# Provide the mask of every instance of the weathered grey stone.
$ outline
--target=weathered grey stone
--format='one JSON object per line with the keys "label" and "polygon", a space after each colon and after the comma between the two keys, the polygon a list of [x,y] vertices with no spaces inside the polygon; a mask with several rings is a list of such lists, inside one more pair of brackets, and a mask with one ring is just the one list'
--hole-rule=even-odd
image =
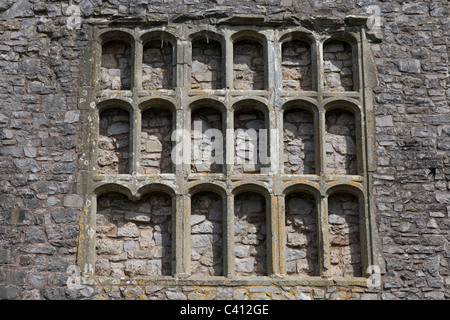
{"label": "weathered grey stone", "polygon": [[248,273],[252,272],[254,268],[255,262],[254,258],[243,258],[245,259],[240,259],[235,261],[235,270],[239,272],[244,272]]}
{"label": "weathered grey stone", "polygon": [[402,4],[402,9],[405,14],[424,14],[428,13],[429,9],[428,5],[427,3],[417,2],[406,2]]}
{"label": "weathered grey stone", "polygon": [[398,60],[395,62],[399,70],[399,71],[403,72],[416,74],[420,73],[421,67],[421,65],[420,60],[416,59],[401,59],[403,60]]}
{"label": "weathered grey stone", "polygon": [[41,229],[37,227],[33,227],[33,228],[28,229],[25,234],[25,242],[28,243],[44,243],[46,242],[45,235],[44,231]]}
{"label": "weathered grey stone", "polygon": [[75,111],[71,110],[72,111],[68,111],[65,113],[64,122],[69,123],[74,123],[78,122],[80,114],[80,112],[79,111]]}
{"label": "weathered grey stone", "polygon": [[389,127],[394,125],[393,123],[392,116],[386,116],[382,117],[378,117],[376,118],[376,122],[377,126],[385,127]]}
{"label": "weathered grey stone", "polygon": [[207,235],[201,234],[199,235],[192,235],[191,240],[191,244],[193,248],[197,248],[207,246],[211,244],[211,241],[209,236]]}

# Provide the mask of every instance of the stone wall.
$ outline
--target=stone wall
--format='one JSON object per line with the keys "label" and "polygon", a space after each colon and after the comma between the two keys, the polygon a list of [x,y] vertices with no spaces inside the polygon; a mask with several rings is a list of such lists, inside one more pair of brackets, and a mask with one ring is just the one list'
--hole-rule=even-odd
{"label": "stone wall", "polygon": [[[191,118],[191,137],[192,141],[191,148],[192,158],[191,156],[192,165],[191,163],[192,172],[199,173],[203,172],[220,173],[224,171],[224,139],[222,117],[220,111],[210,107],[201,107],[193,111]],[[215,133],[211,131],[215,129],[219,131]],[[216,141],[216,139],[221,139],[220,141]]]}
{"label": "stone wall", "polygon": [[191,229],[191,266],[190,264],[191,275],[208,277],[213,276],[219,276],[223,275],[223,222],[224,220],[222,208],[222,200],[217,194],[209,192],[201,192],[192,197],[191,204],[191,215],[190,219]]}
{"label": "stone wall", "polygon": [[161,39],[159,40],[155,40],[149,41],[144,45],[143,54],[142,79],[142,85],[144,90],[148,90],[169,89],[173,88],[173,47],[171,43]]}
{"label": "stone wall", "polygon": [[304,91],[312,90],[311,47],[307,42],[297,40],[293,40],[282,44],[282,59],[281,63],[282,69],[283,89],[288,90],[306,90]]}
{"label": "stone wall", "polygon": [[235,152],[235,160],[234,171],[236,174],[245,173],[256,173],[260,172],[262,166],[260,154],[260,139],[264,138],[260,134],[260,129],[265,129],[265,118],[263,112],[249,106],[248,108],[240,110],[234,114]]}
{"label": "stone wall", "polygon": [[331,174],[357,174],[357,164],[355,124],[355,117],[351,112],[342,110],[330,110],[326,116],[326,142],[327,164],[327,168]]}
{"label": "stone wall", "polygon": [[362,272],[361,259],[360,224],[358,210],[358,203],[356,198],[351,195],[345,194],[334,194],[329,198],[328,205],[328,219],[330,231],[331,255],[331,271],[334,276],[361,276]]}
{"label": "stone wall", "polygon": [[317,227],[317,216],[315,199],[310,195],[303,193],[294,193],[286,197],[285,204],[286,243],[286,271],[288,275],[292,275],[315,276],[319,275],[318,256],[319,258],[318,248]]}
{"label": "stone wall", "polygon": [[352,49],[351,45],[343,41],[332,40],[324,43],[323,52],[324,58],[324,78],[325,82],[324,85],[326,90],[335,91],[354,91],[353,78],[353,66]]}
{"label": "stone wall", "polygon": [[266,235],[267,231],[266,224],[266,207],[264,197],[258,194],[252,193],[244,193],[237,195],[234,201],[234,215],[235,219],[234,226],[235,252],[235,267],[236,275],[245,276],[267,275],[267,248]]}
{"label": "stone wall", "polygon": [[239,40],[234,43],[233,50],[234,73],[233,74],[233,87],[237,90],[260,90],[264,89],[264,79],[265,81],[264,66],[263,47],[259,42],[252,40]]}
{"label": "stone wall", "polygon": [[110,90],[127,90],[131,88],[131,62],[131,49],[130,45],[123,41],[109,41],[102,46],[102,63],[101,74],[102,88]]}
{"label": "stone wall", "polygon": [[223,88],[223,77],[222,50],[219,42],[208,38],[202,38],[192,42],[192,59],[191,82],[191,88],[204,90],[213,89],[219,89]]}
{"label": "stone wall", "polygon": [[116,108],[114,108],[105,110],[100,113],[99,126],[98,151],[98,172],[102,174],[121,174],[128,173],[130,141],[130,115],[128,111]]}
{"label": "stone wall", "polygon": [[289,174],[315,174],[315,148],[313,115],[308,111],[301,109],[292,109],[285,111],[284,116],[283,128],[284,134],[283,138],[284,142],[284,173]]}
{"label": "stone wall", "polygon": [[173,129],[172,121],[173,117],[171,111],[163,107],[156,106],[148,109],[142,113],[141,130],[141,161],[140,165],[144,173],[149,174],[173,172],[173,166],[171,157],[172,145],[171,137]]}
{"label": "stone wall", "polygon": [[97,261],[95,267],[96,275],[117,277],[130,276],[156,276],[171,275],[171,266],[172,260],[171,247],[171,216],[172,212],[171,205],[171,197],[161,193],[153,193],[143,197],[138,201],[133,202],[120,194],[113,194],[103,195],[98,198],[96,222],[97,227],[96,234],[96,247]]}
{"label": "stone wall", "polygon": [[[450,173],[449,165],[450,131],[448,76],[449,10],[447,1],[324,1],[309,0],[291,1],[196,1],[168,2],[161,6],[161,1],[67,1],[20,0],[0,3],[0,99],[0,299],[198,299],[209,297],[216,299],[403,299],[450,299],[449,249]],[[90,124],[89,119],[80,117],[79,103],[86,89],[86,62],[84,54],[92,49],[92,34],[86,27],[88,19],[147,16],[174,23],[186,20],[193,25],[237,14],[263,15],[269,23],[281,23],[283,15],[293,14],[298,18],[310,18],[312,22],[321,15],[343,20],[348,15],[368,15],[370,5],[378,5],[382,37],[380,42],[373,42],[367,55],[376,65],[376,79],[371,79],[373,103],[375,156],[370,191],[374,201],[373,209],[386,267],[379,290],[336,283],[320,285],[215,286],[208,288],[172,284],[139,286],[125,283],[107,285],[98,283],[76,287],[68,287],[69,270],[77,256],[78,236],[87,199],[76,190],[80,183],[77,173],[84,167],[85,155],[79,151],[89,138],[82,135],[82,127]],[[344,78],[344,68],[332,72],[331,63],[326,75],[337,83],[327,82],[329,89],[350,90],[350,77]],[[123,72],[103,70],[105,89],[117,90],[118,83],[125,89],[128,84],[118,78]],[[67,28],[69,19],[75,17],[68,8],[71,4],[77,7],[83,28]],[[120,63],[116,57],[110,57],[111,70],[120,70]],[[255,90],[263,87],[261,77],[252,83]],[[127,241],[136,245],[141,239],[137,237]],[[145,222],[131,222],[139,227]],[[254,56],[253,64],[261,66]],[[337,57],[335,61],[349,61]]]}

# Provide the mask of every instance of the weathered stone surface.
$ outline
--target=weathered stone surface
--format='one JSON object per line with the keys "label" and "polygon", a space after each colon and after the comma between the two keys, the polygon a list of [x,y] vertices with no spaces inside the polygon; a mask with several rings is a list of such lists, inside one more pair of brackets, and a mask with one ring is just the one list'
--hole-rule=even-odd
{"label": "weathered stone surface", "polygon": [[[307,299],[448,299],[448,238],[450,205],[447,200],[449,173],[448,86],[448,6],[447,2],[379,1],[257,1],[251,4],[240,0],[208,2],[199,1],[134,3],[125,1],[76,0],[71,2],[32,0],[5,0],[0,3],[0,71],[2,75],[0,125],[0,206],[6,213],[0,221],[0,299],[184,299],[188,298]],[[324,164],[315,163],[319,177],[294,177],[320,187],[342,182],[340,177],[321,178],[331,173],[352,174],[354,166],[348,157],[360,143],[370,149],[372,142],[363,138],[373,137],[373,162],[363,154],[362,167],[374,173],[367,186],[365,175],[352,180],[348,185],[369,187],[374,200],[375,229],[380,232],[383,256],[387,269],[380,289],[368,290],[362,286],[340,286],[335,283],[325,286],[250,286],[210,287],[158,285],[91,285],[78,289],[66,286],[66,267],[84,254],[77,246],[78,230],[91,230],[83,224],[92,204],[79,198],[90,186],[97,173],[117,174],[117,167],[135,168],[126,164],[129,158],[143,166],[142,172],[102,182],[130,187],[134,196],[144,182],[141,173],[152,174],[148,181],[164,182],[187,193],[185,171],[176,172],[175,180],[152,180],[155,173],[173,172],[170,160],[172,115],[143,117],[143,143],[131,140],[132,119],[128,116],[128,133],[123,120],[110,118],[108,126],[124,137],[107,132],[89,105],[93,100],[115,98],[130,102],[136,110],[147,93],[151,100],[167,97],[175,104],[177,124],[181,124],[188,102],[207,95],[228,104],[243,98],[266,99],[271,128],[279,127],[283,102],[300,97],[295,91],[319,88],[316,78],[323,79],[325,92],[339,93],[365,87],[364,98],[356,91],[345,96],[365,111],[363,101],[373,101],[373,117],[360,119],[370,126],[358,136],[353,136],[351,125],[329,121],[329,134],[338,136],[324,142],[330,163],[347,169],[321,173]],[[101,203],[97,233],[99,249],[118,254],[101,254],[96,265],[96,274],[118,278],[132,275],[160,277],[171,267],[170,247],[171,213],[171,200],[163,204],[153,198],[151,207],[141,203],[136,206]],[[131,29],[137,24],[145,30],[147,23],[141,16],[179,38],[171,45],[157,33],[149,37],[156,42],[142,52],[143,61],[134,61],[133,43],[116,45],[103,43],[103,62],[91,56],[93,46],[91,22],[108,21],[104,26]],[[351,201],[333,201],[327,198],[333,231],[330,238],[332,274],[356,274],[349,268],[358,264],[358,247],[353,247],[352,229],[345,227],[359,215]],[[216,22],[225,21],[218,34],[228,37],[237,20],[250,24],[243,28],[258,31],[263,20],[269,23],[259,49],[243,46],[235,57],[231,57],[211,39],[193,44],[185,29],[193,30],[201,24],[207,25],[212,36]],[[284,126],[290,140],[285,147],[285,173],[303,175],[313,163],[309,155],[319,151],[313,140],[320,141],[317,125],[305,126],[297,119]],[[351,68],[347,49],[342,42],[323,46],[323,62],[316,61],[315,52],[333,31],[347,36],[361,27],[352,25],[358,19],[343,17],[369,13],[372,4],[379,8],[382,35],[376,43],[360,43],[358,37]],[[236,246],[237,269],[254,271],[260,262],[254,245],[265,231],[255,231],[255,221],[243,220],[235,223],[236,236],[247,239]],[[308,245],[309,238],[299,232],[315,225],[300,213],[290,221],[286,240],[293,249]],[[288,37],[294,24],[311,29],[313,47],[310,55]],[[208,207],[208,218],[193,225],[207,235],[219,220],[222,209]],[[200,91],[232,86],[233,79],[226,78],[235,70],[235,84],[249,94],[240,96],[225,90],[219,95]],[[280,197],[284,181],[274,174],[266,182],[270,191]],[[67,24],[75,17],[68,7],[75,7],[82,20],[82,29],[69,29]],[[135,237],[118,237],[117,230],[126,223],[132,223]],[[162,143],[161,152],[146,153],[146,143],[155,138]],[[283,261],[286,272],[311,268],[302,262],[311,259],[308,254],[291,268]],[[143,146],[140,160],[127,154],[133,145]],[[200,263],[209,266],[216,258],[206,253]],[[224,62],[226,58],[237,61],[226,74]],[[97,83],[100,89],[118,90],[110,94],[93,92]],[[249,120],[258,120],[248,125],[256,129],[262,123],[251,114]],[[244,165],[238,174],[259,172]],[[315,93],[306,93],[301,97],[316,102]],[[148,92],[132,87],[136,78]],[[269,83],[268,92],[250,92]],[[93,70],[91,63],[103,63],[103,69]],[[283,42],[278,37],[278,26],[285,32]],[[205,167],[197,167],[198,173],[214,172]],[[231,14],[249,14],[253,17],[232,17]],[[365,34],[370,41],[375,40],[373,32]],[[330,25],[327,17],[335,19],[338,25]],[[359,115],[355,114],[355,129],[359,126]],[[361,51],[365,61],[355,60]],[[342,96],[329,94],[328,101]],[[88,154],[98,154],[99,159],[91,159]],[[187,21],[180,29],[176,21]],[[109,220],[101,217],[109,209]],[[91,170],[96,166],[112,170]],[[167,88],[171,93],[153,91]],[[96,137],[97,123],[102,134]],[[188,89],[201,89],[191,95]],[[223,45],[231,39],[220,39]],[[231,40],[237,50],[240,44]],[[143,62],[144,68],[133,68]],[[372,57],[376,68],[370,67]]]}

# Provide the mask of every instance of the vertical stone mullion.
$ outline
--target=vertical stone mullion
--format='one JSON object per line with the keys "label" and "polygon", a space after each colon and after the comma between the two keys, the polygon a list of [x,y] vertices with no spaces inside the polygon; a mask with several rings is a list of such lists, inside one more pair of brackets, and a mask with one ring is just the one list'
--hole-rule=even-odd
{"label": "vertical stone mullion", "polygon": [[233,194],[227,194],[226,199],[223,203],[223,210],[226,214],[224,226],[223,238],[224,248],[224,276],[228,277],[232,277],[234,274],[235,253],[234,248],[234,198]]}
{"label": "vertical stone mullion", "polygon": [[225,59],[225,88],[233,90],[233,43],[229,37],[225,37],[225,51],[226,55],[222,58]]}
{"label": "vertical stone mullion", "polygon": [[322,54],[322,50],[321,52],[319,44],[317,41],[311,43],[311,61],[312,75],[311,73],[312,80],[311,78],[312,84],[311,89],[318,92],[319,90],[320,83],[323,83],[323,76],[321,68]]}
{"label": "vertical stone mullion", "polygon": [[331,268],[330,261],[330,244],[329,235],[328,212],[328,199],[325,197],[321,197],[319,202],[317,201],[318,227],[319,256],[319,263],[320,275],[323,276],[329,277]]}
{"label": "vertical stone mullion", "polygon": [[190,248],[190,228],[189,221],[191,205],[190,197],[187,195],[176,195],[175,224],[175,241],[174,245],[175,249],[175,273],[177,277],[183,278],[189,276]]}
{"label": "vertical stone mullion", "polygon": [[133,83],[133,91],[138,91],[138,92],[142,90],[142,72],[143,50],[143,44],[141,40],[136,40],[134,43],[134,50],[133,71],[134,76]]}
{"label": "vertical stone mullion", "polygon": [[141,140],[140,142],[141,132],[141,111],[136,105],[133,109],[132,121],[130,124],[130,128],[131,132],[130,137],[132,139],[131,143],[132,147],[131,154],[131,159],[130,163],[131,167],[129,172],[133,174],[136,173],[142,173],[142,170],[140,166],[141,153],[140,149]]}
{"label": "vertical stone mullion", "polygon": [[184,40],[178,40],[176,44],[176,52],[174,55],[174,61],[176,72],[175,87],[179,87],[185,89],[190,89],[190,75],[191,53],[191,42]]}
{"label": "vertical stone mullion", "polygon": [[269,275],[272,273],[276,275],[284,274],[284,264],[285,256],[284,251],[285,243],[283,233],[284,235],[284,206],[282,203],[284,198],[280,196],[273,195],[271,196],[269,217],[268,218],[271,224],[271,232],[267,234],[267,240],[271,250],[268,250],[268,254],[270,252],[271,260],[268,256],[268,262],[271,261],[273,266],[270,269],[268,265],[268,271]]}
{"label": "vertical stone mullion", "polygon": [[315,123],[315,130],[318,134],[315,135],[315,139],[318,151],[315,154],[316,160],[316,164],[319,163],[318,169],[320,169],[318,173],[323,179],[327,173],[327,165],[326,142],[326,115],[324,110],[320,110],[316,118]]}
{"label": "vertical stone mullion", "polygon": [[[316,71],[316,85],[317,91],[320,97],[321,97],[323,93],[324,83],[324,76],[323,55],[323,41],[316,39],[315,46],[316,53],[315,57]],[[312,60],[314,60],[313,58],[312,56]]]}
{"label": "vertical stone mullion", "polygon": [[234,134],[234,114],[232,110],[228,109],[227,110],[226,115],[227,119],[226,124],[226,135],[225,139],[226,143],[226,149],[225,147],[226,153],[225,161],[226,165],[226,173],[228,177],[232,175],[233,171],[235,154],[234,139],[235,139]]}

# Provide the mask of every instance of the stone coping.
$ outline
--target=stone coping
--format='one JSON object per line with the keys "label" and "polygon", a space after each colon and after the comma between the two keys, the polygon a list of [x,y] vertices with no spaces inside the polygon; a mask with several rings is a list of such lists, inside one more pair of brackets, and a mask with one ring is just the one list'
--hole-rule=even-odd
{"label": "stone coping", "polygon": [[180,286],[230,286],[234,287],[241,286],[315,286],[323,287],[332,286],[350,286],[363,287],[367,288],[367,279],[363,277],[343,278],[345,277],[316,277],[304,276],[300,277],[292,276],[277,276],[246,277],[226,277],[220,276],[207,278],[203,277],[192,277],[186,278],[168,277],[147,277],[143,276],[137,277],[119,277],[89,276],[80,276],[80,284],[87,285],[157,285]]}

